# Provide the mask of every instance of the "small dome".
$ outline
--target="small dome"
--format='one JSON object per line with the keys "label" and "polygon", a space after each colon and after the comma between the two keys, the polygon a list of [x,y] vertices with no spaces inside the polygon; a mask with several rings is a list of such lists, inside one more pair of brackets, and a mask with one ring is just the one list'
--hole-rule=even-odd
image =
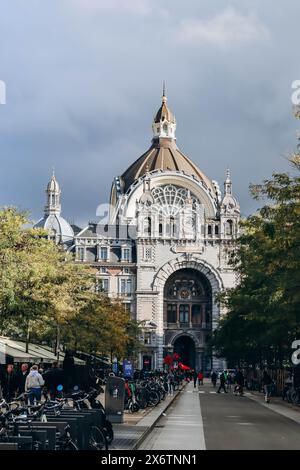
{"label": "small dome", "polygon": [[71,226],[64,218],[57,214],[49,214],[51,215],[46,215],[35,224],[34,228],[43,228],[48,232],[49,236],[55,238],[57,242],[64,243],[66,244],[71,242],[74,237],[74,232]]}
{"label": "small dome", "polygon": [[162,100],[162,104],[157,113],[154,119],[154,123],[159,123],[165,121],[169,122],[170,123],[176,123],[175,117],[169,109],[166,103],[167,103],[167,98],[164,94]]}
{"label": "small dome", "polygon": [[47,186],[47,191],[52,191],[57,193],[60,192],[60,188],[58,183],[56,179],[54,174],[53,174],[50,181]]}

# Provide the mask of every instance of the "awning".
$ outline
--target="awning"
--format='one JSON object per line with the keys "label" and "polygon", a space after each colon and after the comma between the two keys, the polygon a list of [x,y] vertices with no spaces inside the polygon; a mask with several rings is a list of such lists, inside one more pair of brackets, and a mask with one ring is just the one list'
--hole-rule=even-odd
{"label": "awning", "polygon": [[[56,355],[53,353],[49,347],[42,345],[37,345],[29,342],[28,352],[26,352],[26,344],[24,341],[16,340],[11,339],[7,337],[0,336],[0,363],[5,364],[7,361],[7,357],[11,357],[15,362],[42,362],[51,363],[57,359]],[[85,364],[85,361],[74,357],[75,364],[81,365]],[[62,362],[65,356],[63,352],[60,352],[60,359]]]}

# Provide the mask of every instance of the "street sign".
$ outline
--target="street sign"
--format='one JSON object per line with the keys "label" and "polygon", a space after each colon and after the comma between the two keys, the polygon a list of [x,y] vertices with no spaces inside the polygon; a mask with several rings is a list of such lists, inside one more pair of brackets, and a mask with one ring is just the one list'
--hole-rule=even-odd
{"label": "street sign", "polygon": [[134,374],[134,370],[132,362],[129,360],[124,360],[123,363],[123,376],[126,378],[133,378]]}

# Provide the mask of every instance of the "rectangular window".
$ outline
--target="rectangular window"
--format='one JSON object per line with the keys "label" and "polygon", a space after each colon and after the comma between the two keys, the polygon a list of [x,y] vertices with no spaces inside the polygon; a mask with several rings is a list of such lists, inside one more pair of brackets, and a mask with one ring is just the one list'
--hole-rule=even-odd
{"label": "rectangular window", "polygon": [[131,256],[130,256],[131,254],[131,250],[127,248],[124,248],[122,251],[122,260],[124,261],[128,261],[129,263]]}
{"label": "rectangular window", "polygon": [[147,261],[151,261],[152,259],[152,249],[150,248],[145,248],[144,251],[144,260]]}
{"label": "rectangular window", "polygon": [[152,342],[152,336],[151,332],[145,332],[144,335],[144,344],[146,345],[150,345]]}
{"label": "rectangular window", "polygon": [[84,261],[85,249],[84,247],[79,247],[77,250],[77,259],[81,261]]}
{"label": "rectangular window", "polygon": [[177,305],[175,304],[168,304],[167,309],[167,323],[176,323],[177,321]]}
{"label": "rectangular window", "polygon": [[187,305],[180,305],[179,313],[180,319],[180,323],[183,324],[188,324],[189,322],[189,306]]}
{"label": "rectangular window", "polygon": [[208,225],[208,235],[212,235],[212,226],[210,225]]}
{"label": "rectangular window", "polygon": [[105,278],[103,279],[99,279],[98,282],[97,291],[102,292],[108,293],[109,289],[109,279]]}
{"label": "rectangular window", "polygon": [[100,250],[100,259],[104,261],[107,261],[108,257],[108,248],[106,247],[101,247]]}
{"label": "rectangular window", "polygon": [[121,279],[120,286],[120,293],[124,295],[130,295],[132,292],[132,279]]}

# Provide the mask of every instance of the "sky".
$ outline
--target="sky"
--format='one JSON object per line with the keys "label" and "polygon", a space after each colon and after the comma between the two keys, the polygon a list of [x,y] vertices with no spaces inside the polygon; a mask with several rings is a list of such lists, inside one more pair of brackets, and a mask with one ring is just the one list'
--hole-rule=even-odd
{"label": "sky", "polygon": [[180,149],[193,160],[206,175],[223,186],[227,166],[231,169],[234,192],[240,203],[242,213],[247,216],[258,207],[249,194],[249,183],[258,183],[278,171],[290,171],[286,156],[296,148],[296,135],[300,123],[294,119],[292,111],[292,82],[300,79],[300,4],[298,0],[116,0],[0,0],[0,80],[6,84],[6,104],[0,106],[0,206],[14,205],[31,212],[34,221],[42,216],[45,203],[45,188],[54,168],[61,188],[62,216],[81,226],[96,218],[96,209],[99,204],[108,202],[113,178],[119,175],[150,146],[152,136],[151,123],[161,103],[162,83],[165,79],[168,104],[177,119],[177,143]]}

